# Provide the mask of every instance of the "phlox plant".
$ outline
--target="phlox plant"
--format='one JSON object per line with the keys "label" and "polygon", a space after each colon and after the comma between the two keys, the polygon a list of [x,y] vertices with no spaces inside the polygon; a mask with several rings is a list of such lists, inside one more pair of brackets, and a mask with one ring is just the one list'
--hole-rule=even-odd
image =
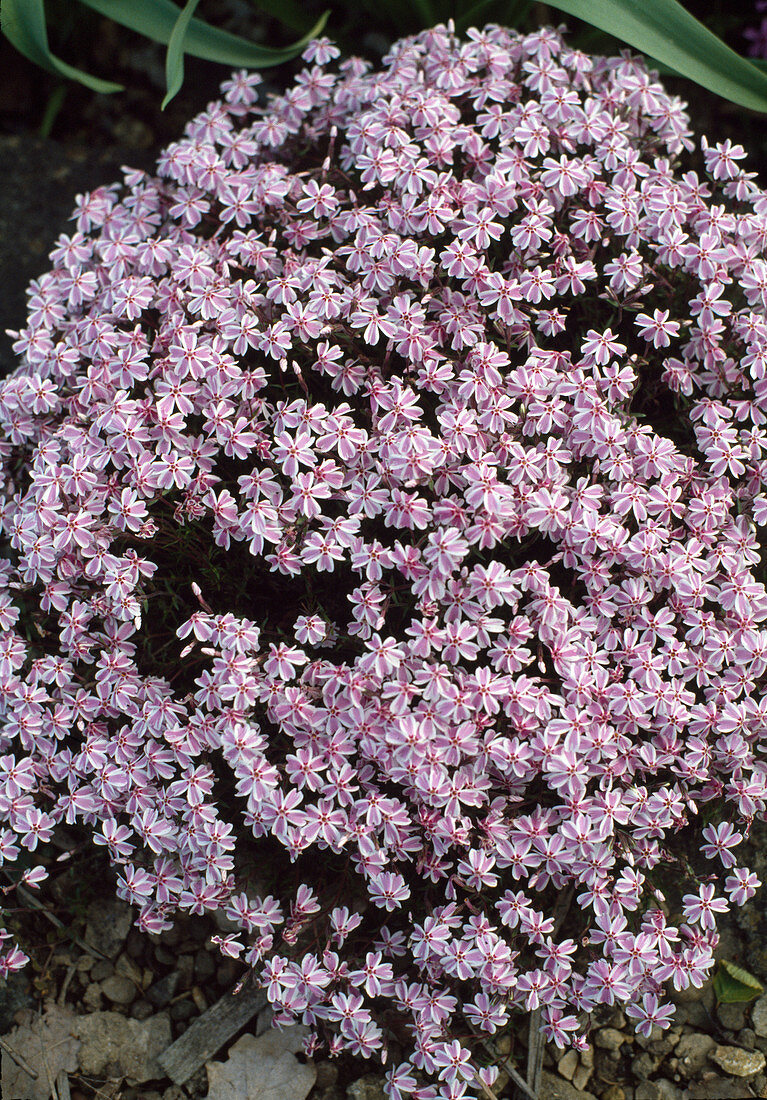
{"label": "phlox plant", "polygon": [[[260,107],[257,76],[238,72],[159,160],[156,176],[126,170],[124,182],[78,197],[74,231],[56,241],[52,270],[30,286],[28,325],[14,336],[21,365],[0,387],[1,519],[8,549],[0,564],[0,857],[8,874],[61,824],[87,828],[115,865],[118,895],[136,907],[139,927],[159,933],[180,913],[223,912],[233,929],[217,938],[222,952],[245,960],[283,1023],[308,1024],[308,1049],[382,1058],[390,1097],[441,1100],[480,1095],[495,1079],[475,1050],[519,1012],[539,1011],[546,1040],[583,1046],[593,1008],[620,1003],[643,1035],[670,1022],[669,992],[702,985],[711,970],[718,915],[752,897],[758,884],[736,850],[767,803],[767,594],[760,578],[762,529],[767,521],[767,200],[731,141],[703,141],[698,173],[685,109],[634,57],[587,57],[548,28],[525,36],[493,25],[459,39],[448,25],[396,43],[379,72],[316,39],[292,88]],[[17,969],[25,955],[7,941],[1,969]],[[42,864],[22,877],[36,885],[46,876]]]}

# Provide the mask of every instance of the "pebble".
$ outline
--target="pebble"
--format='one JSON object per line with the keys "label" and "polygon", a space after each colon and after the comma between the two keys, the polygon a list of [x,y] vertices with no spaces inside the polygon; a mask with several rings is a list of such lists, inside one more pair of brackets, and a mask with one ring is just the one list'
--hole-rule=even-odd
{"label": "pebble", "polygon": [[98,984],[94,983],[87,986],[83,996],[83,1003],[86,1009],[90,1012],[97,1011],[101,1008],[102,1002],[102,993]]}
{"label": "pebble", "polygon": [[194,958],[194,972],[196,981],[200,982],[204,982],[213,977],[216,969],[216,963],[211,953],[203,949],[198,951]]}
{"label": "pebble", "polygon": [[721,1025],[726,1029],[733,1032],[739,1032],[746,1024],[746,1006],[738,1003],[719,1004],[715,1012]]}
{"label": "pebble", "polygon": [[179,975],[177,971],[173,971],[153,984],[146,992],[146,997],[149,1002],[158,1007],[164,1007],[170,1002],[176,991],[179,980]]}
{"label": "pebble", "polygon": [[707,1063],[708,1056],[717,1044],[710,1036],[699,1033],[690,1033],[682,1036],[675,1050],[675,1062],[682,1077],[688,1080],[696,1078]]}
{"label": "pebble", "polygon": [[752,1026],[757,1036],[763,1037],[767,1037],[767,996],[761,996],[754,1004],[751,1011]]}
{"label": "pebble", "polygon": [[657,1069],[658,1063],[651,1055],[645,1052],[633,1059],[632,1064],[632,1071],[634,1075],[638,1080],[643,1081],[647,1080]]}
{"label": "pebble", "polygon": [[718,1046],[709,1056],[725,1073],[737,1077],[746,1077],[760,1072],[765,1066],[765,1055],[759,1051],[748,1051],[738,1047],[724,1046]]}
{"label": "pebble", "polygon": [[579,1064],[572,1078],[572,1082],[575,1087],[580,1090],[584,1090],[591,1078],[593,1071],[591,1067],[583,1064]]}
{"label": "pebble", "polygon": [[133,1002],[131,1006],[130,1013],[131,1017],[141,1021],[146,1019],[154,1013],[154,1006],[147,1000],[142,998]]}
{"label": "pebble", "polygon": [[545,1070],[542,1072],[540,1096],[546,1100],[596,1100],[594,1094],[589,1091],[581,1091],[565,1080]]}
{"label": "pebble", "polygon": [[339,1073],[338,1067],[330,1061],[324,1060],[315,1063],[316,1076],[315,1087],[319,1089],[326,1089],[336,1085],[338,1079]]}
{"label": "pebble", "polygon": [[346,1096],[347,1100],[387,1100],[383,1086],[385,1081],[377,1075],[368,1074],[349,1085],[346,1091]]}
{"label": "pebble", "polygon": [[92,982],[99,982],[113,975],[115,971],[112,963],[106,960],[97,960],[94,964],[90,971],[89,976]]}
{"label": "pebble", "polygon": [[142,982],[142,970],[126,953],[119,956],[114,965],[114,969],[116,974],[126,978],[133,982],[134,986],[139,987]]}
{"label": "pebble", "polygon": [[560,1075],[571,1082],[579,1064],[578,1053],[574,1050],[570,1049],[564,1055],[557,1064],[557,1070]]}
{"label": "pebble", "polygon": [[188,1020],[197,1013],[197,1009],[192,1001],[186,999],[177,1002],[170,1007],[170,1012],[171,1018],[175,1021],[184,1021]]}
{"label": "pebble", "polygon": [[639,1084],[635,1090],[634,1096],[636,1100],[679,1100],[680,1096],[679,1090],[669,1081],[663,1077],[655,1081],[645,1081]]}
{"label": "pebble", "polygon": [[595,1044],[601,1048],[613,1051],[618,1051],[623,1044],[627,1040],[627,1036],[622,1032],[614,1028],[609,1027],[600,1029],[595,1033],[594,1040]]}
{"label": "pebble", "polygon": [[148,945],[146,938],[137,928],[133,927],[129,932],[125,944],[125,953],[132,959],[138,961],[142,960],[147,950]]}
{"label": "pebble", "polygon": [[164,947],[176,947],[180,943],[182,936],[182,931],[178,923],[176,923],[170,928],[164,931],[161,936],[161,941]]}
{"label": "pebble", "polygon": [[129,978],[118,975],[113,975],[100,983],[100,987],[103,994],[113,1003],[123,1005],[131,1004],[138,994],[135,984]]}
{"label": "pebble", "polygon": [[746,1100],[743,1093],[743,1084],[718,1075],[709,1075],[699,1081],[691,1083],[686,1092],[687,1100]]}
{"label": "pebble", "polygon": [[104,955],[114,958],[123,946],[133,922],[135,913],[128,904],[117,898],[101,898],[89,907],[84,937],[85,941]]}
{"label": "pebble", "polygon": [[600,1100],[626,1100],[626,1094],[623,1088],[619,1085],[613,1083],[606,1091],[601,1094]]}
{"label": "pebble", "polygon": [[191,988],[194,980],[195,961],[193,956],[189,954],[182,954],[177,957],[176,966],[179,977],[179,990],[184,991]]}

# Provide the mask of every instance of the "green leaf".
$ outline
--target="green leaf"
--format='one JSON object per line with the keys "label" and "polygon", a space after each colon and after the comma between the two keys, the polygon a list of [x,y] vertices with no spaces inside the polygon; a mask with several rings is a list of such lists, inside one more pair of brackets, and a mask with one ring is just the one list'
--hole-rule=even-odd
{"label": "green leaf", "polygon": [[739,105],[756,111],[767,112],[767,74],[731,49],[688,12],[675,0],[548,0],[551,6],[601,29],[665,64],[675,72]]}
{"label": "green leaf", "polygon": [[184,43],[189,24],[200,0],[187,0],[186,6],[179,15],[170,37],[166,55],[166,85],[167,91],[161,106],[163,110],[179,91],[183,83],[184,73]]}
{"label": "green leaf", "polygon": [[0,28],[14,47],[32,62],[47,71],[78,82],[97,92],[110,93],[122,90],[122,85],[95,77],[66,63],[52,53],[49,46],[43,0],[0,0]]}
{"label": "green leaf", "polygon": [[[322,33],[330,13],[326,11],[308,33],[288,48],[275,49],[258,45],[238,36],[211,26],[196,18],[191,18],[183,45],[185,53],[204,59],[233,67],[264,68],[281,64],[296,57],[309,41]],[[179,16],[179,8],[170,0],[79,0],[87,7],[152,40],[168,45]]]}
{"label": "green leaf", "polygon": [[719,1003],[737,1003],[748,1002],[760,996],[764,991],[760,982],[752,975],[740,967],[725,960],[720,960],[718,969],[713,979],[712,984],[715,995]]}

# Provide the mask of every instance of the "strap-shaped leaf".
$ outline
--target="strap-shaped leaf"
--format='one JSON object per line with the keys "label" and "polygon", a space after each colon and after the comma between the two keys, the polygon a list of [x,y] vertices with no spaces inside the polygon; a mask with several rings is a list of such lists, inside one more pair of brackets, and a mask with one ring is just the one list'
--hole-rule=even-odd
{"label": "strap-shaped leaf", "polygon": [[48,41],[43,0],[0,0],[0,28],[14,47],[32,62],[47,71],[78,82],[97,92],[108,93],[122,90],[122,85],[93,76],[64,62],[51,52]]}
{"label": "strap-shaped leaf", "polygon": [[166,85],[167,91],[162,103],[163,110],[179,91],[183,83],[184,73],[184,51],[185,39],[189,25],[199,0],[187,0],[185,7],[179,15],[170,37],[166,55]]}
{"label": "strap-shaped leaf", "polygon": [[[326,11],[308,33],[291,46],[279,49],[264,47],[220,29],[210,26],[196,18],[191,18],[184,40],[184,53],[233,67],[264,68],[281,64],[294,58],[310,40],[321,34],[330,13]],[[180,14],[179,7],[170,0],[79,0],[89,8],[146,37],[164,44],[168,44]]]}
{"label": "strap-shaped leaf", "polygon": [[767,74],[734,51],[696,19],[675,0],[548,0],[551,6],[580,19],[622,40],[696,83],[741,106],[762,112],[767,111]]}

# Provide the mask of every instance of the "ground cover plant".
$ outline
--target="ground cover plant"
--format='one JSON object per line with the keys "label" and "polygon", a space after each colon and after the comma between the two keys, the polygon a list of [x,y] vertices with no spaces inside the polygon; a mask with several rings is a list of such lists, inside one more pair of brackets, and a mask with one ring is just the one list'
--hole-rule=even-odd
{"label": "ground cover plant", "polygon": [[[619,1002],[642,1033],[671,1022],[667,993],[706,981],[717,941],[716,915],[750,898],[759,884],[735,850],[766,803],[767,594],[759,576],[767,481],[767,198],[744,168],[741,146],[702,139],[703,175],[688,166],[693,143],[684,109],[634,57],[587,57],[548,28],[525,36],[493,25],[460,38],[445,25],[396,44],[379,72],[317,39],[293,88],[260,107],[257,75],[238,72],[159,160],[155,177],[126,169],[124,183],[78,197],[75,229],[57,240],[52,271],[30,287],[28,325],[15,336],[20,368],[0,386],[1,520],[8,550],[0,563],[0,853],[5,871],[34,886],[47,875],[35,856],[60,824],[87,828],[115,865],[118,895],[135,905],[141,928],[162,931],[178,912],[223,911],[237,930],[219,937],[222,952],[247,960],[283,1023],[300,1020],[313,1028],[309,1047],[387,1060],[389,1095],[444,1100],[487,1093],[496,1075],[474,1052],[516,1012],[539,1012],[545,1038],[584,1045],[590,1009]],[[23,950],[6,940],[2,972],[24,965]]]}

